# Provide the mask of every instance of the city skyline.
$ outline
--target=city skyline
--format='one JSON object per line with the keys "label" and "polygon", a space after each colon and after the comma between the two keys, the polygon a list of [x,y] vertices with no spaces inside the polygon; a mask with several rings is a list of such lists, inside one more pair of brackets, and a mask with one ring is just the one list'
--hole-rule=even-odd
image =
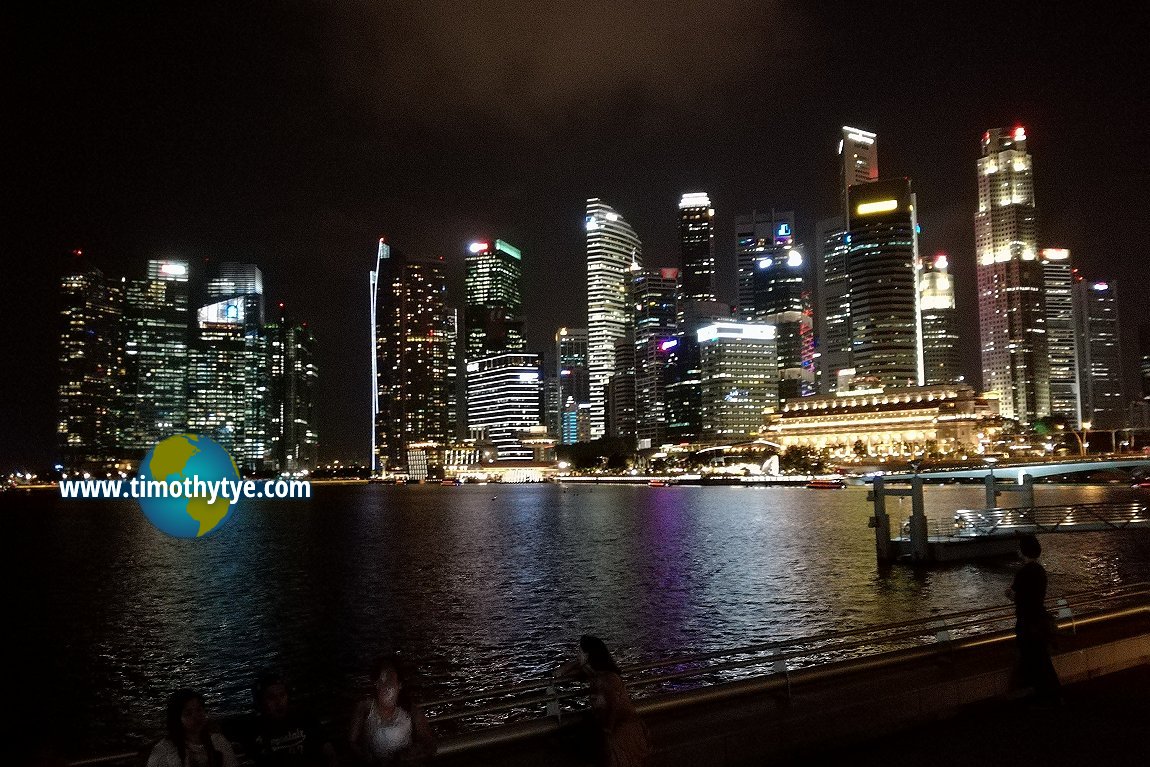
{"label": "city skyline", "polygon": [[[333,71],[332,52],[364,53],[356,41],[321,39],[299,18],[263,37],[245,13],[158,15],[127,39],[119,30],[127,10],[80,18],[32,60],[44,64],[18,98],[31,130],[16,146],[14,258],[12,279],[22,289],[2,310],[27,381],[6,382],[3,401],[17,402],[1,433],[5,461],[48,459],[55,416],[49,391],[53,389],[55,329],[35,320],[38,306],[58,307],[55,286],[68,251],[82,247],[107,274],[123,274],[146,259],[248,261],[276,276],[266,292],[312,319],[320,353],[321,458],[366,459],[364,437],[367,368],[362,275],[374,243],[382,233],[409,250],[448,258],[450,304],[461,307],[464,244],[497,235],[534,255],[523,273],[529,351],[547,349],[558,326],[583,327],[581,209],[588,196],[605,199],[633,223],[650,266],[674,266],[677,259],[677,198],[705,188],[714,207],[719,298],[734,304],[734,216],[754,210],[795,209],[799,241],[815,244],[815,222],[837,212],[839,127],[858,126],[881,137],[883,174],[912,177],[920,208],[923,253],[948,252],[957,288],[963,340],[975,338],[970,319],[974,289],[972,214],[976,198],[977,137],[989,127],[1025,125],[1034,157],[1040,247],[1069,248],[1085,273],[1112,276],[1128,286],[1146,223],[1135,204],[1145,149],[1120,138],[1145,107],[1116,77],[1128,49],[1107,29],[1107,47],[1098,46],[1101,29],[1063,9],[1022,13],[1008,31],[984,30],[973,9],[931,20],[884,9],[870,17],[787,16],[798,12],[782,7],[762,10],[761,24],[803,30],[802,70],[782,57],[758,61],[744,42],[734,48],[734,61],[708,61],[684,81],[644,80],[633,58],[612,50],[619,81],[576,112],[564,97],[551,104],[530,98],[516,116],[485,102],[486,85],[422,118],[415,108],[432,98],[407,87],[393,116],[362,102],[346,71]],[[914,37],[926,54],[895,56],[865,49],[847,39],[847,29]],[[748,91],[740,76],[771,84],[737,119],[728,97]],[[139,42],[177,22],[181,31],[160,54]],[[1144,314],[1144,297],[1131,289],[1120,293],[1124,317]],[[311,44],[322,62],[300,74],[287,65]],[[455,111],[482,114],[463,134],[440,118]],[[184,72],[179,63],[210,41],[203,72]],[[542,69],[546,84],[575,65],[563,59]],[[721,24],[706,27],[710,47],[735,33]],[[147,52],[154,75],[144,82],[131,70]],[[527,154],[562,145],[556,158],[518,162]],[[846,88],[841,73],[857,69],[870,75]],[[963,373],[979,372],[964,343]],[[961,50],[973,40],[994,57]],[[327,105],[342,126],[328,131]],[[812,80],[803,79],[812,60],[821,64]],[[669,73],[689,69],[674,58]],[[303,95],[279,101],[297,85]],[[208,40],[220,28],[235,32]]]}

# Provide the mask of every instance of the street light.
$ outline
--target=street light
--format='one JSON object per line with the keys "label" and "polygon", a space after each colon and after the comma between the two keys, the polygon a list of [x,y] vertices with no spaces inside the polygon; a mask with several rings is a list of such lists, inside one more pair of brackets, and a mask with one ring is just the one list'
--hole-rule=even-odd
{"label": "street light", "polygon": [[1088,434],[1091,427],[1091,421],[1084,421],[1082,424],[1083,430],[1083,434],[1080,440],[1081,448],[1083,457],[1087,454],[1089,444],[1088,439]]}

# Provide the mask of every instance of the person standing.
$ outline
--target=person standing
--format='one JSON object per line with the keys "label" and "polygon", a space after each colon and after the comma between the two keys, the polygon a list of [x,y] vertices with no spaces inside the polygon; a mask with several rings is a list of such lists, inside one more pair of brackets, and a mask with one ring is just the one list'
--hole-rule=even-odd
{"label": "person standing", "polygon": [[335,767],[337,756],[333,745],[324,735],[320,723],[312,717],[295,709],[291,704],[287,685],[279,674],[268,672],[259,676],[252,689],[256,716],[244,742],[246,755],[254,762],[255,767]]}
{"label": "person standing", "polygon": [[1024,563],[1015,576],[1011,586],[1006,591],[1006,596],[1014,601],[1016,620],[1016,645],[1018,653],[1018,675],[1022,686],[1032,688],[1035,701],[1050,703],[1059,701],[1060,685],[1050,654],[1050,644],[1053,639],[1054,620],[1045,607],[1047,576],[1045,569],[1039,561],[1041,546],[1036,536],[1027,534],[1020,537],[1019,547]]}
{"label": "person standing", "polygon": [[599,763],[605,767],[639,767],[647,763],[651,752],[645,727],[639,718],[622,679],[620,670],[603,641],[596,636],[584,635],[580,637],[576,658],[560,667],[555,673],[556,677],[586,679],[590,684],[590,701],[595,720],[602,734]]}
{"label": "person standing", "polygon": [[427,719],[421,708],[415,703],[400,674],[398,660],[386,655],[374,663],[371,676],[374,691],[371,697],[360,702],[353,716],[349,737],[351,752],[363,763],[375,765],[389,765],[402,761],[429,758],[435,754],[436,748],[434,737]]}

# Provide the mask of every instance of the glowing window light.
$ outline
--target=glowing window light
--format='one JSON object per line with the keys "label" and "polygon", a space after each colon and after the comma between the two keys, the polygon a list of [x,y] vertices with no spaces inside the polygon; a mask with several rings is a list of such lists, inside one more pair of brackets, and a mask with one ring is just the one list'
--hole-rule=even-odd
{"label": "glowing window light", "polygon": [[891,211],[898,209],[898,201],[894,199],[859,204],[856,209],[856,214],[862,216]]}

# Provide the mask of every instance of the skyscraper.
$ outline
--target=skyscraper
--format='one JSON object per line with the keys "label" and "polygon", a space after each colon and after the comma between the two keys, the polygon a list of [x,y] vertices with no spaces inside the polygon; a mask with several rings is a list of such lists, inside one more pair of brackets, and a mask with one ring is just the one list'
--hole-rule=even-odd
{"label": "skyscraper", "polygon": [[701,351],[697,333],[701,328],[717,323],[730,323],[733,319],[732,306],[718,301],[683,301],[679,303],[677,344],[669,348],[668,364],[669,376],[666,393],[667,431],[670,440],[681,443],[697,441],[703,436],[702,415],[702,382]]}
{"label": "skyscraper", "polygon": [[642,265],[641,243],[633,229],[614,209],[597,198],[587,200],[585,223],[586,230],[588,313],[588,363],[590,390],[592,440],[601,437],[606,433],[606,391],[608,382],[615,370],[615,341],[625,336],[628,312],[626,284],[631,265]]}
{"label": "skyscraper", "polygon": [[458,333],[456,312],[446,305],[445,265],[442,258],[412,259],[391,250],[385,240],[380,239],[375,269],[370,272],[373,355],[373,468],[396,468],[405,465],[409,443],[445,443],[454,436],[455,370]]}
{"label": "skyscraper", "polygon": [[149,260],[145,279],[131,280],[127,287],[124,314],[124,359],[125,373],[119,441],[126,457],[137,460],[159,441],[187,429],[188,412],[189,297],[188,263],[176,260]]}
{"label": "skyscraper", "polygon": [[920,275],[920,300],[925,386],[956,383],[961,379],[958,340],[956,307],[953,280],[949,273],[949,259],[945,253],[938,253],[932,258],[923,260],[923,265]]}
{"label": "skyscraper", "polygon": [[522,256],[519,249],[498,238],[493,243],[484,241],[470,243],[466,260],[466,299],[465,322],[467,337],[467,361],[507,351],[524,351],[526,347],[523,331],[522,306]]}
{"label": "skyscraper", "polygon": [[189,355],[189,378],[188,425],[194,431],[211,436],[227,450],[242,469],[249,471],[263,469],[267,456],[268,397],[267,392],[266,340],[263,335],[265,311],[261,270],[253,264],[224,262],[214,266],[196,315]]}
{"label": "skyscraper", "polygon": [[1069,249],[1044,248],[1040,254],[1042,264],[1046,335],[1049,361],[1050,401],[1050,414],[1070,420],[1071,424],[1078,425],[1081,420],[1081,405],[1079,395],[1077,351],[1073,294],[1073,272]]}
{"label": "skyscraper", "polygon": [[644,449],[662,444],[667,435],[667,422],[666,389],[669,379],[670,351],[678,345],[677,330],[677,299],[679,270],[671,268],[632,271],[630,293],[634,312],[633,317],[635,389],[635,433],[638,449]]}
{"label": "skyscraper", "polygon": [[737,316],[740,321],[749,321],[755,313],[753,287],[755,268],[763,250],[772,244],[774,236],[773,225],[774,217],[773,212],[767,213],[752,211],[752,213],[736,216],[736,257],[738,278],[737,287]]}
{"label": "skyscraper", "polygon": [[61,278],[61,331],[60,335],[57,440],[60,461],[66,471],[96,471],[114,465],[120,456],[116,440],[116,412],[123,380],[123,348],[120,323],[123,310],[123,290],[118,281],[107,280],[99,269],[77,260],[73,270]]}
{"label": "skyscraper", "polygon": [[636,416],[637,407],[636,403],[635,348],[629,335],[615,340],[615,371],[608,383],[606,408],[608,420],[607,427],[607,436],[631,442],[635,441],[637,425]]}
{"label": "skyscraper", "polygon": [[839,146],[840,164],[840,176],[844,221],[850,218],[850,208],[848,191],[851,186],[869,183],[879,178],[877,150],[877,134],[843,125]]}
{"label": "skyscraper", "polygon": [[533,456],[532,450],[521,443],[520,435],[541,423],[540,372],[541,361],[538,355],[506,352],[468,361],[466,368],[468,416],[468,425],[473,433],[482,433],[485,440],[496,445],[499,460],[531,461]]}
{"label": "skyscraper", "polygon": [[283,303],[279,303],[277,318],[264,327],[267,346],[269,420],[267,434],[269,446],[266,467],[279,472],[295,472],[312,469],[316,466],[318,439],[315,406],[315,398],[318,373],[315,361],[315,339],[307,325],[290,321]]}
{"label": "skyscraper", "polygon": [[[562,327],[558,330],[555,337],[556,347],[556,377],[558,384],[558,397],[559,422],[558,436],[561,444],[572,444],[579,441],[577,417],[580,405],[590,403],[590,389],[588,371],[588,330]],[[562,414],[572,414],[569,419]]]}
{"label": "skyscraper", "polygon": [[706,193],[688,193],[682,195],[679,205],[679,235],[680,251],[681,299],[687,301],[716,301],[715,284],[716,263],[714,245],[714,210]]}
{"label": "skyscraper", "polygon": [[771,239],[758,250],[752,285],[754,308],[748,319],[773,325],[776,330],[775,338],[778,355],[778,396],[784,400],[814,394],[813,345],[813,327],[806,259],[802,249],[794,240],[794,214],[788,211],[774,214]]}
{"label": "skyscraper", "polygon": [[975,218],[980,334],[984,390],[999,396],[1001,416],[1029,424],[1050,414],[1050,385],[1043,301],[1043,267],[1038,258],[1031,158],[1024,128],[1017,127],[1012,130],[995,128],[983,134],[978,170],[979,207]]}
{"label": "skyscraper", "polygon": [[850,187],[848,200],[850,204],[848,258],[851,299],[850,316],[852,363],[857,378],[888,387],[921,385],[923,378],[922,332],[919,312],[917,227],[914,195],[908,178],[892,178]]}
{"label": "skyscraper", "polygon": [[1114,429],[1123,427],[1126,412],[1116,283],[1112,280],[1089,281],[1078,278],[1074,284],[1077,347],[1083,423],[1090,423],[1093,429]]}
{"label": "skyscraper", "polygon": [[725,322],[705,326],[697,331],[701,362],[701,428],[703,438],[711,440],[744,440],[760,432],[765,420],[765,411],[778,405],[777,389],[778,383],[777,363],[778,355],[774,345],[775,327],[767,324]]}

